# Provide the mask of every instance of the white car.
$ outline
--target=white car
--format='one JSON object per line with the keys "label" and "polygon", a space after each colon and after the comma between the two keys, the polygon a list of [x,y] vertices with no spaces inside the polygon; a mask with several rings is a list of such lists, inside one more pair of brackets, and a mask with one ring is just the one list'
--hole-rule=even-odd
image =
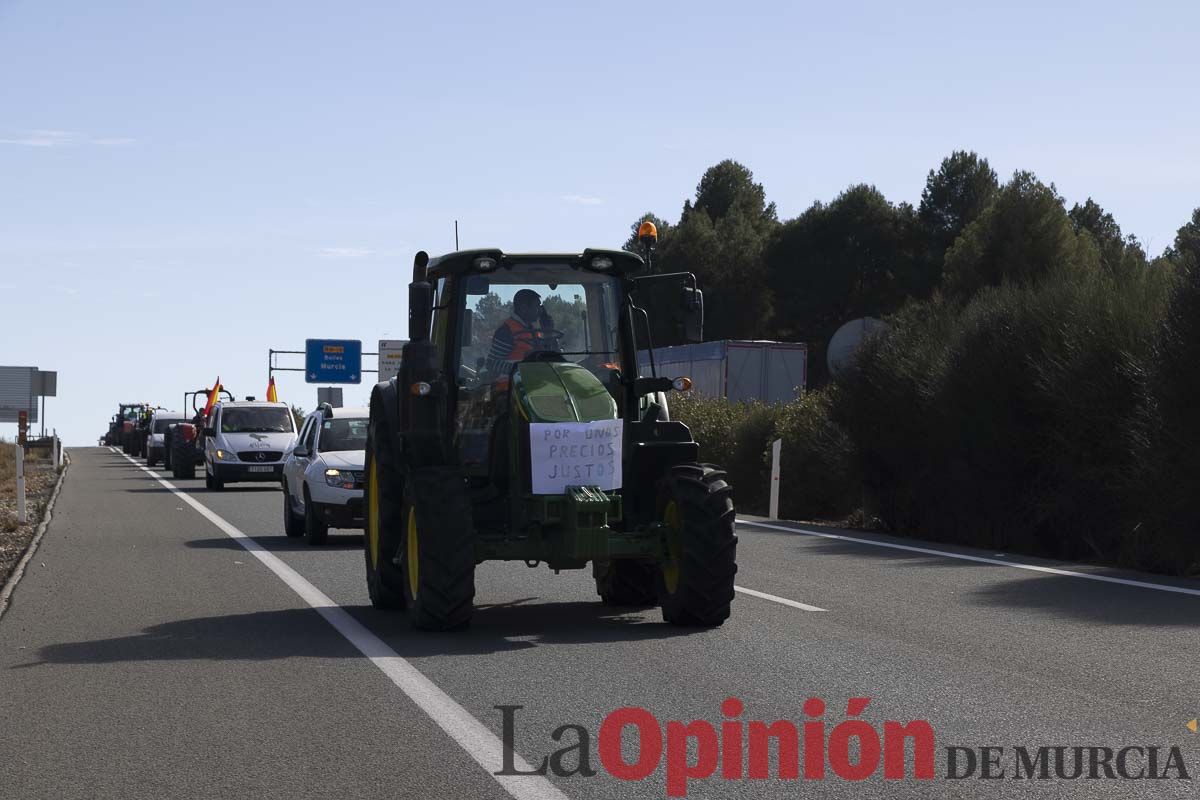
{"label": "white car", "polygon": [[184,417],[183,413],[161,410],[155,410],[152,415],[145,450],[145,455],[147,466],[153,467],[163,460],[165,454],[164,435],[169,425],[183,421]]}
{"label": "white car", "polygon": [[298,441],[283,467],[284,527],[287,537],[303,536],[309,544],[321,544],[326,540],[329,528],[364,528],[363,481],[369,413],[367,408],[336,408],[324,403],[321,408],[309,414],[302,426]]}
{"label": "white car", "polygon": [[286,404],[248,400],[239,402],[225,401],[216,404],[210,414],[204,437],[204,454],[206,487],[213,490],[222,490],[225,483],[246,481],[277,482],[281,479],[285,460],[297,440],[292,412]]}

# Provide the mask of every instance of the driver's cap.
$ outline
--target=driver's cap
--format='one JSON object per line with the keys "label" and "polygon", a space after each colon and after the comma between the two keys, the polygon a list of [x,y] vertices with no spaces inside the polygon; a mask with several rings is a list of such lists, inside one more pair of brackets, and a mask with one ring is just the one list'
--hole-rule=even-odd
{"label": "driver's cap", "polygon": [[527,289],[522,289],[515,293],[513,302],[514,304],[525,302],[540,302],[540,296],[535,290],[525,288]]}

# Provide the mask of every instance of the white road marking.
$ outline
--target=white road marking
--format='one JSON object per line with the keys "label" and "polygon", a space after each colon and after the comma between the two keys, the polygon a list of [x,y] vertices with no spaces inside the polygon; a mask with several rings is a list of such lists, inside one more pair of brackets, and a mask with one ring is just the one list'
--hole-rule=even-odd
{"label": "white road marking", "polygon": [[[238,543],[285,583],[376,666],[514,798],[518,800],[567,800],[567,796],[545,778],[537,775],[517,776],[494,774],[502,769],[503,746],[501,740],[457,702],[337,604],[279,558],[265,549],[255,540],[153,471],[126,455],[126,459],[155,479]],[[529,772],[531,768],[520,756],[513,754],[517,771]]]}
{"label": "white road marking", "polygon": [[774,595],[735,585],[735,591],[744,594],[795,608],[803,611],[816,612],[821,612],[826,611],[826,609],[792,600]]}
{"label": "white road marking", "polygon": [[1019,562],[951,552],[836,534],[742,519],[738,519],[737,523],[827,539],[852,542],[864,545],[893,549],[973,562],[1013,568],[1042,573],[1159,591],[1200,597],[1200,589],[1168,585],[1062,569]]}

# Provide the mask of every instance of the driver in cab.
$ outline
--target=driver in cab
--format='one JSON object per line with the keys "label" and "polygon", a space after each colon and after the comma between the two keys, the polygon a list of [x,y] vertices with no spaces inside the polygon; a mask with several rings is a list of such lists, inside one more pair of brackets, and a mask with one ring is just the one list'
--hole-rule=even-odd
{"label": "driver in cab", "polygon": [[531,351],[545,348],[545,340],[554,330],[554,323],[542,305],[538,293],[530,289],[521,289],[514,294],[512,315],[495,331],[487,359],[488,368],[492,375],[506,382],[511,364],[522,361]]}

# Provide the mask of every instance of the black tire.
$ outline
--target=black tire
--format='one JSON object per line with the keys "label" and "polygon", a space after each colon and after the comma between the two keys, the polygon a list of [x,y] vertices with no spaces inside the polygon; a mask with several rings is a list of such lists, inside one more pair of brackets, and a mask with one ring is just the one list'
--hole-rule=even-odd
{"label": "black tire", "polygon": [[206,466],[205,475],[205,484],[207,489],[215,491],[224,491],[224,481],[218,478],[215,472],[215,467],[213,472],[210,472]]}
{"label": "black tire", "polygon": [[380,609],[401,609],[405,608],[404,573],[400,560],[404,529],[403,500],[403,481],[386,426],[376,415],[373,408],[365,454],[364,505],[364,553],[368,593],[373,607]]}
{"label": "black tire", "polygon": [[685,464],[674,466],[659,486],[658,507],[659,519],[668,524],[668,550],[672,555],[661,563],[657,575],[658,595],[664,620],[677,625],[712,627],[721,625],[729,616],[735,592],[734,583],[737,570],[735,520],[732,492],[723,470],[711,464]]}
{"label": "black tire", "polygon": [[173,442],[172,463],[172,475],[177,479],[195,479],[195,465],[194,446],[178,435]]}
{"label": "black tire", "polygon": [[287,538],[298,538],[304,534],[304,521],[302,517],[294,513],[292,509],[291,497],[289,491],[286,481],[282,482],[283,497],[284,531]]}
{"label": "black tire", "polygon": [[146,461],[148,467],[153,467],[157,465],[158,459],[154,456],[152,448],[147,447],[146,454]]}
{"label": "black tire", "polygon": [[624,559],[609,561],[596,560],[593,564],[593,572],[597,592],[606,606],[627,607],[645,607],[657,604],[656,577],[659,568],[654,561]]}
{"label": "black tire", "polygon": [[469,625],[473,611],[475,558],[473,525],[470,501],[460,472],[457,468],[437,466],[411,469],[405,482],[404,571],[404,591],[411,624],[417,629],[433,631],[458,630]]}
{"label": "black tire", "polygon": [[304,538],[309,545],[316,546],[324,544],[328,537],[328,526],[321,515],[319,505],[312,500],[306,486],[304,492],[304,503],[305,507],[304,520]]}
{"label": "black tire", "polygon": [[163,467],[164,471],[172,471],[172,460],[173,438],[170,429],[164,436],[163,461]]}

